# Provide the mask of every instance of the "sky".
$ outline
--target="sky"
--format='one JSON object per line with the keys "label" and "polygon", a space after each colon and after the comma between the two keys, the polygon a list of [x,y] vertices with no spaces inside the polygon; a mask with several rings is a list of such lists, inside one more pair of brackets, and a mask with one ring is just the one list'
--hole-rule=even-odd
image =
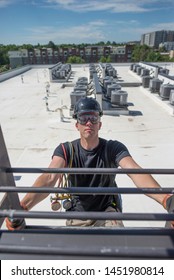
{"label": "sky", "polygon": [[145,33],[161,30],[174,30],[174,1],[172,0],[85,0],[0,0],[0,44],[6,45],[11,44],[21,45],[26,44],[30,44],[34,45],[41,44],[47,44],[51,41],[58,45],[61,44],[76,44],[87,43],[94,44],[102,41],[106,42],[109,41],[118,43],[141,40],[141,35]]}

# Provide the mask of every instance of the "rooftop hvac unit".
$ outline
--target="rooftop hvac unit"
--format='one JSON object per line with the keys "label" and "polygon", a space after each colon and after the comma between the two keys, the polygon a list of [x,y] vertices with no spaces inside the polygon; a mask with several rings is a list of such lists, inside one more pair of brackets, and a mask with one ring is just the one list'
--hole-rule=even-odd
{"label": "rooftop hvac unit", "polygon": [[134,64],[131,64],[130,66],[130,70],[133,71],[133,68]]}
{"label": "rooftop hvac unit", "polygon": [[76,83],[76,85],[83,85],[87,86],[88,85],[88,81],[84,80],[78,80]]}
{"label": "rooftop hvac unit", "polygon": [[159,71],[160,74],[164,74],[169,75],[169,69],[163,68],[162,67]]}
{"label": "rooftop hvac unit", "polygon": [[139,68],[139,65],[138,64],[134,64],[133,67],[133,72],[134,72],[138,71],[136,70],[138,66]]}
{"label": "rooftop hvac unit", "polygon": [[162,81],[157,78],[153,78],[155,79],[150,80],[150,85],[149,86],[151,93],[159,93],[161,84],[162,84]]}
{"label": "rooftop hvac unit", "polygon": [[171,105],[174,105],[174,91],[173,88],[170,92],[170,94],[169,101]]}
{"label": "rooftop hvac unit", "polygon": [[125,91],[120,90],[116,91],[118,90],[113,90],[111,93],[111,101],[112,105],[119,105],[124,106],[122,105],[127,105],[127,101],[128,93]]}
{"label": "rooftop hvac unit", "polygon": [[112,78],[114,77],[106,76],[105,77],[103,80],[103,82],[107,80],[109,80],[113,82],[114,79]]}
{"label": "rooftop hvac unit", "polygon": [[174,90],[174,85],[168,84],[162,84],[160,88],[160,97],[163,99],[169,99],[170,98],[170,94],[171,90]]}
{"label": "rooftop hvac unit", "polygon": [[112,81],[110,80],[105,80],[104,83],[104,87],[107,91],[107,87],[112,84]]}
{"label": "rooftop hvac unit", "polygon": [[108,69],[108,72],[109,76],[113,76],[113,69],[111,68],[112,69]]}
{"label": "rooftop hvac unit", "polygon": [[150,70],[148,69],[142,68],[141,71],[141,76],[149,76],[150,72]]}
{"label": "rooftop hvac unit", "polygon": [[54,77],[59,79],[62,78],[61,71],[59,70],[53,72]]}
{"label": "rooftop hvac unit", "polygon": [[114,85],[114,83],[112,84],[107,86],[107,96],[110,97],[111,97],[111,92],[114,90],[121,90],[121,85],[115,83]]}
{"label": "rooftop hvac unit", "polygon": [[143,76],[142,79],[142,86],[145,88],[149,88],[150,80],[151,80],[151,76]]}
{"label": "rooftop hvac unit", "polygon": [[113,77],[116,78],[117,78],[117,71],[114,67],[113,69]]}
{"label": "rooftop hvac unit", "polygon": [[59,76],[60,74],[60,78],[65,78],[66,76],[66,72],[67,71],[63,70],[58,71],[60,72]]}
{"label": "rooftop hvac unit", "polygon": [[88,78],[86,77],[80,77],[79,79],[78,77],[77,83],[89,84],[88,83]]}
{"label": "rooftop hvac unit", "polygon": [[79,84],[77,84],[76,86],[75,84],[74,91],[85,91],[86,93],[87,89],[87,85]]}
{"label": "rooftop hvac unit", "polygon": [[86,97],[86,92],[84,91],[75,91],[77,92],[72,92],[70,93],[71,107],[73,109],[75,104],[76,104],[79,99],[83,97]]}
{"label": "rooftop hvac unit", "polygon": [[137,75],[141,76],[139,75],[141,75],[141,71],[142,67],[140,66],[136,68]]}
{"label": "rooftop hvac unit", "polygon": [[106,76],[103,80],[103,87],[106,88],[106,83],[108,82],[112,83],[113,82],[113,78],[108,76]]}

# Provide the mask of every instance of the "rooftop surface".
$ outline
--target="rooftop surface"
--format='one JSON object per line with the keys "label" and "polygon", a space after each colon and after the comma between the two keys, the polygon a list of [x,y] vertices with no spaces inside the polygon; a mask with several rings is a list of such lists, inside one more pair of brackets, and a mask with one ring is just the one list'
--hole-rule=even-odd
{"label": "rooftop surface", "polygon": [[[62,142],[69,141],[79,138],[79,134],[75,127],[75,122],[70,115],[70,93],[73,89],[73,86],[79,77],[89,77],[89,71],[88,66],[72,66],[72,73],[70,81],[66,87],[62,88],[62,83],[50,83],[50,93],[48,99],[48,111],[46,105],[46,85],[49,80],[49,73],[48,68],[33,69],[23,74],[23,83],[20,75],[0,83],[0,123],[4,136],[12,167],[48,167],[54,150],[57,145]],[[128,92],[129,114],[116,116],[106,115],[102,116],[102,128],[100,131],[100,137],[108,139],[115,139],[125,143],[134,159],[144,168],[174,168],[174,118],[172,108],[167,106],[164,101],[160,100],[147,89],[141,87],[125,87],[124,90]],[[154,212],[165,213],[165,210],[156,202],[144,195],[123,195],[123,204],[124,212],[141,212],[149,213]],[[123,65],[119,64],[114,66],[117,70],[119,78],[126,82],[139,82],[141,78],[129,70],[129,65]],[[15,181],[17,186],[31,186],[38,175],[39,174],[14,174],[19,176],[19,180]],[[153,175],[163,187],[173,187],[173,175]],[[119,187],[134,187],[132,181],[125,175],[117,175],[117,183]],[[131,226],[163,226],[165,222],[130,222],[126,221],[124,225]],[[51,211],[51,205],[49,197],[33,208],[33,210],[46,211]],[[63,225],[65,221],[46,221],[28,220],[28,224],[36,224]],[[63,122],[61,121],[59,108],[64,107],[63,112],[65,117]],[[174,75],[174,70],[173,65],[168,64],[167,67],[170,71],[170,75]],[[20,193],[20,197],[24,196]]]}

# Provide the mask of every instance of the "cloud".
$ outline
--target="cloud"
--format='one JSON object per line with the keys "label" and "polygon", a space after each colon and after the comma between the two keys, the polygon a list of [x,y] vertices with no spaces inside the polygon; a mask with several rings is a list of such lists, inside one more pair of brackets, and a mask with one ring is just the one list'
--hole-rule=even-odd
{"label": "cloud", "polygon": [[70,10],[76,12],[82,12],[103,11],[109,11],[113,13],[137,12],[145,12],[152,11],[152,4],[153,6],[153,10],[157,10],[161,8],[162,7],[160,6],[169,8],[174,5],[173,0],[142,0],[143,1],[132,0],[126,1],[128,0],[92,0],[94,1],[84,0],[44,0],[45,4],[50,5],[50,7],[65,9]]}
{"label": "cloud", "polygon": [[24,35],[23,40],[30,42],[34,42],[34,44],[38,42],[42,44],[43,43],[44,44],[50,41],[50,40],[56,43],[56,44],[67,43],[87,43],[91,42],[91,43],[106,39],[105,38],[105,34],[104,33],[100,28],[100,26],[104,26],[105,24],[104,22],[100,21],[92,21],[87,24],[69,27],[70,28],[62,28],[58,29],[57,27],[46,26],[30,28],[31,29],[26,29],[26,32],[24,33],[29,35]]}
{"label": "cloud", "polygon": [[0,0],[0,8],[3,8],[8,6],[12,4],[13,4],[13,0]]}
{"label": "cloud", "polygon": [[106,21],[102,20],[90,21],[85,24],[70,26],[61,27],[45,26],[36,26],[32,28],[26,29],[24,35],[22,39],[26,42],[37,44],[37,42],[44,44],[48,43],[50,40],[57,44],[68,43],[95,43],[101,41],[113,41],[122,42],[128,40],[140,40],[142,34],[155,31],[164,29],[169,30],[174,30],[174,22],[166,23],[161,23],[155,24],[141,28],[139,26],[139,22],[133,19],[128,21],[122,21],[116,20]]}
{"label": "cloud", "polygon": [[88,12],[105,11],[113,13],[135,13],[148,12],[153,10],[166,9],[171,9],[174,5],[173,0],[140,0],[142,1],[132,0],[104,0],[31,0],[30,2],[26,0],[0,0],[0,9],[16,3],[35,5],[52,9],[56,9],[67,10],[75,12]]}

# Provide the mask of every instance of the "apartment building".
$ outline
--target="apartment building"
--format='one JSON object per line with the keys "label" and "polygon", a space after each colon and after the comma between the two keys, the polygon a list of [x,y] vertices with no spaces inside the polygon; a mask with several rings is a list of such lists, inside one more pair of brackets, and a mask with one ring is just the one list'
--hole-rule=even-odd
{"label": "apartment building", "polygon": [[20,66],[29,65],[55,64],[59,62],[66,63],[70,56],[78,56],[82,58],[86,63],[97,63],[103,57],[109,57],[111,62],[131,62],[131,56],[133,48],[133,45],[125,45],[121,46],[95,46],[79,47],[59,48],[55,49],[49,48],[31,49],[29,50],[23,49],[16,51],[10,51],[8,52],[10,63],[11,68],[15,68]]}
{"label": "apartment building", "polygon": [[159,46],[159,44],[167,42],[173,42],[174,40],[174,31],[166,30],[162,30],[160,31],[156,31],[144,34],[141,37],[141,45],[145,44],[151,47],[158,48]]}

